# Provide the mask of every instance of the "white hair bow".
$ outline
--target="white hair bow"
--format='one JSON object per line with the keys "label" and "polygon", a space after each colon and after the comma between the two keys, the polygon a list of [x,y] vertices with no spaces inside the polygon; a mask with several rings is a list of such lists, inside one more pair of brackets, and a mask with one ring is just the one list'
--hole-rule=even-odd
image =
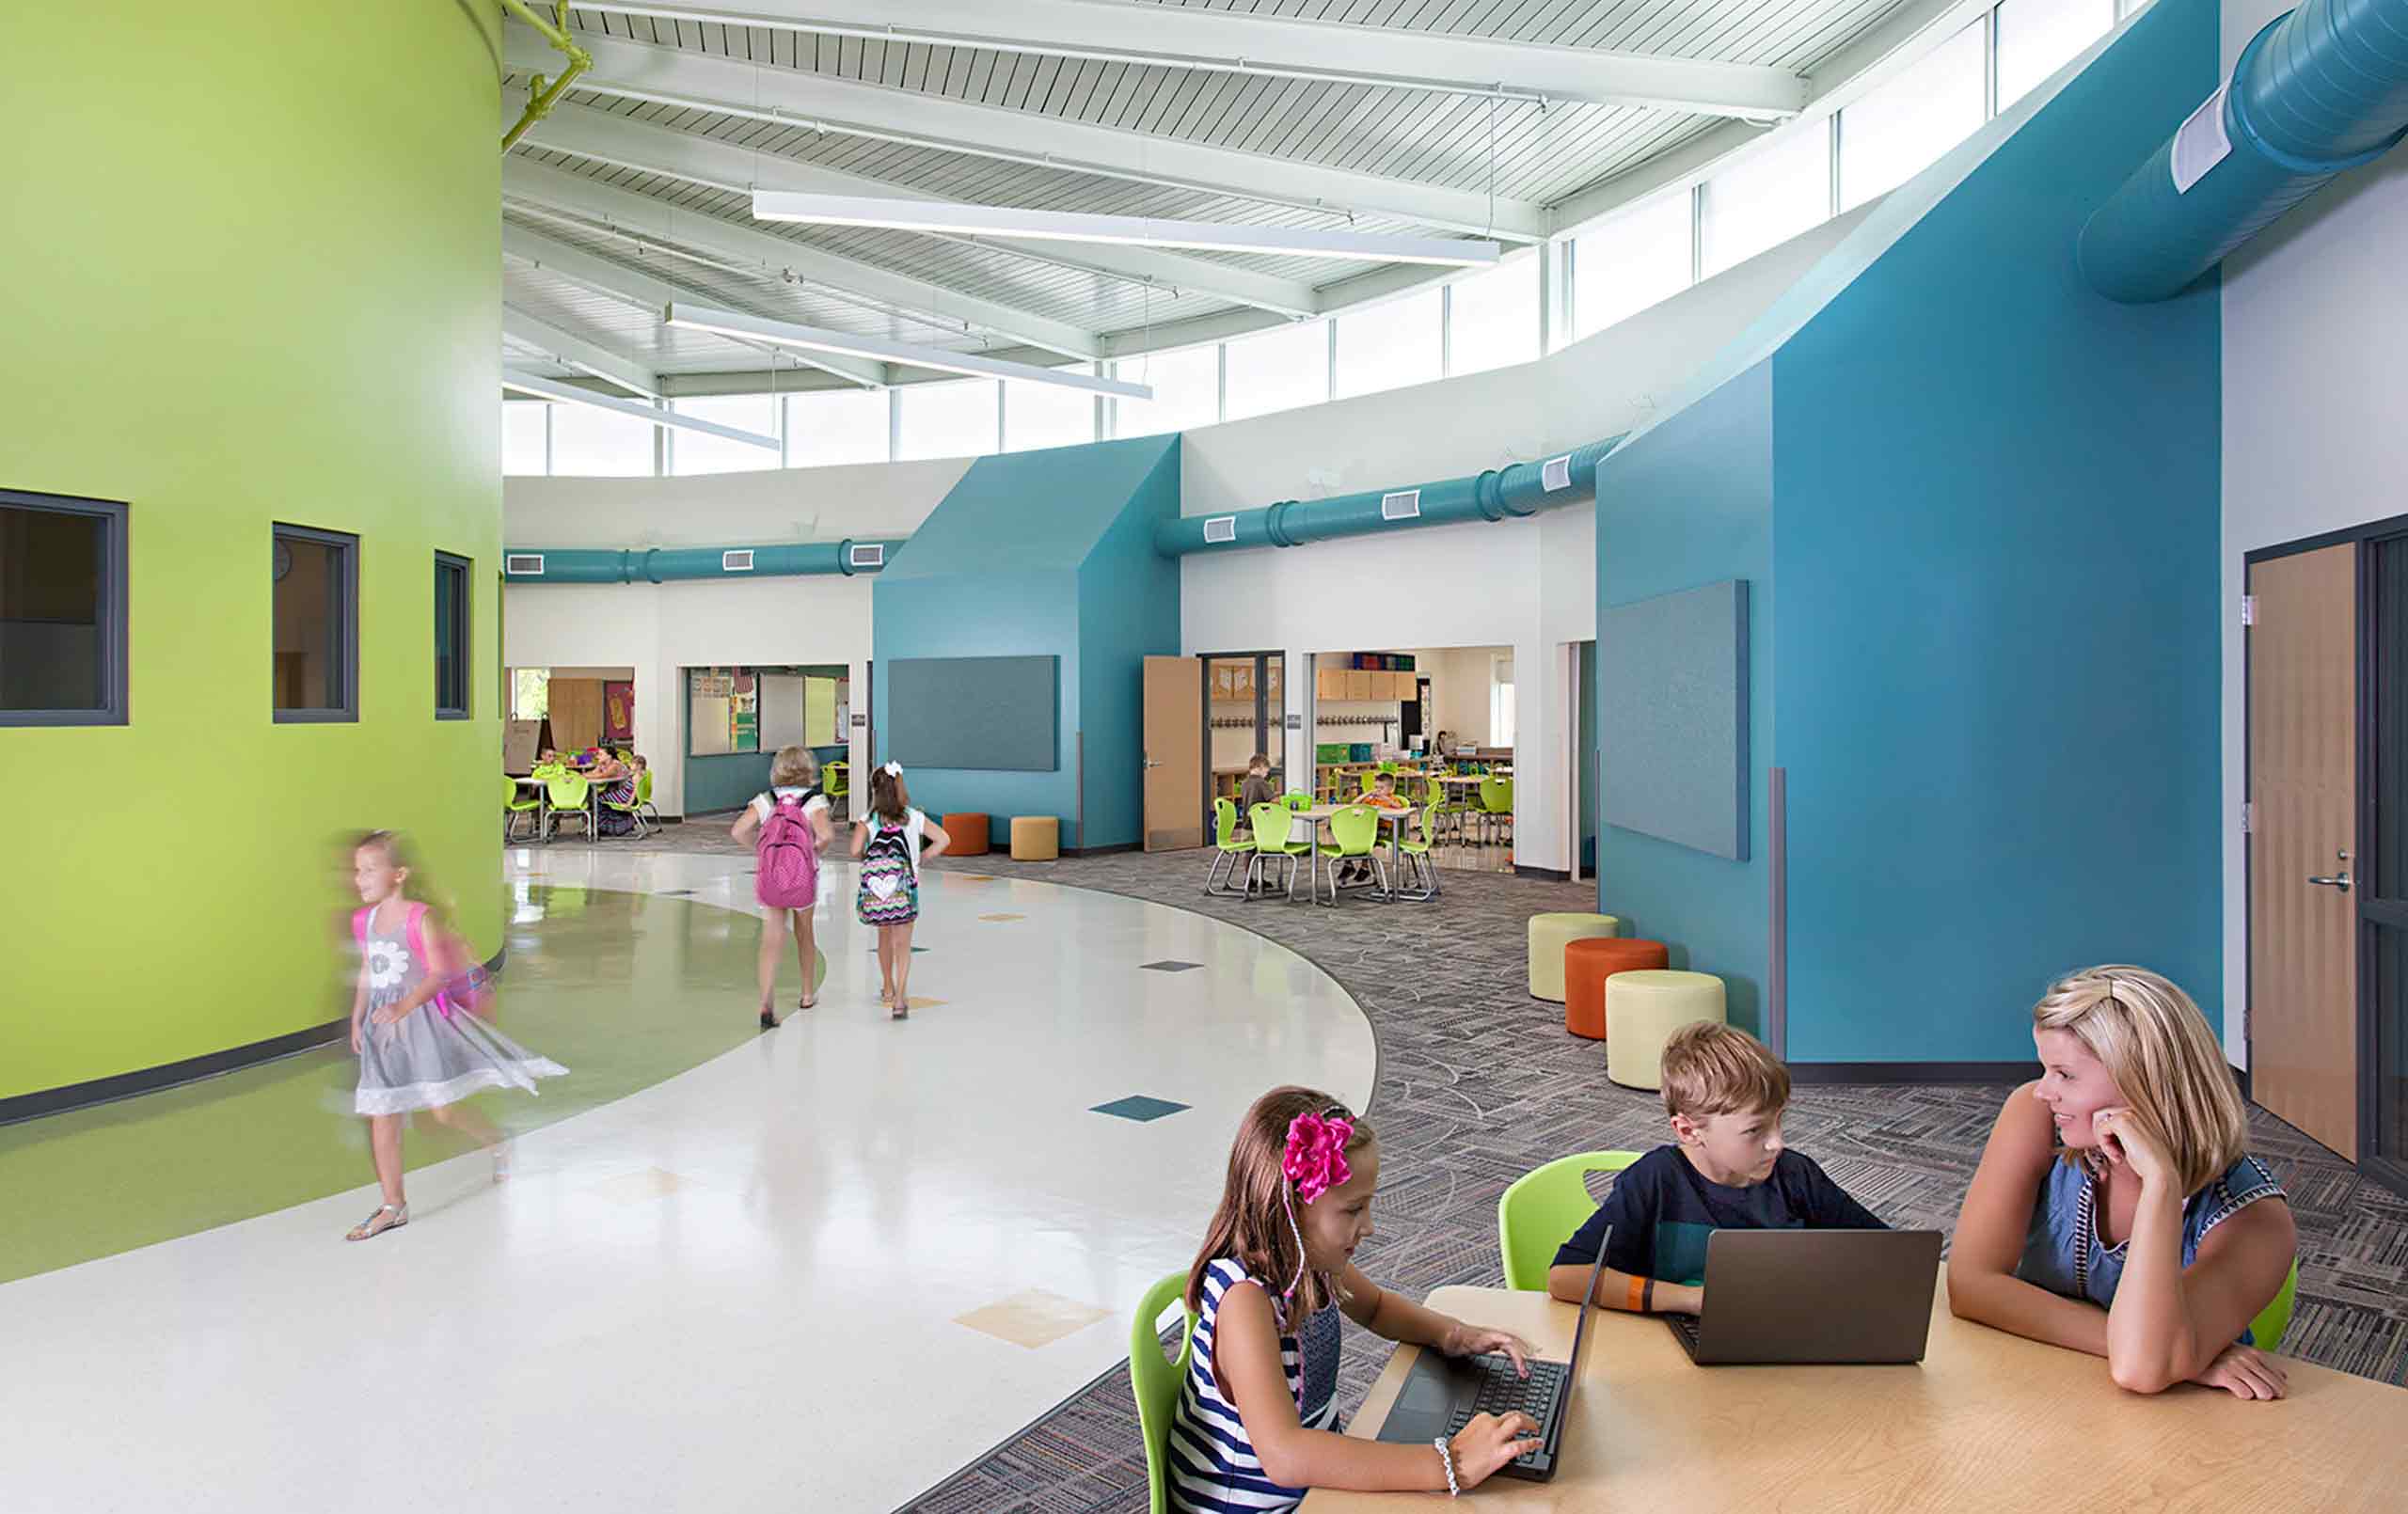
{"label": "white hair bow", "polygon": [[903,770],[899,763],[891,760],[882,765],[881,771],[893,778],[899,780],[903,778]]}

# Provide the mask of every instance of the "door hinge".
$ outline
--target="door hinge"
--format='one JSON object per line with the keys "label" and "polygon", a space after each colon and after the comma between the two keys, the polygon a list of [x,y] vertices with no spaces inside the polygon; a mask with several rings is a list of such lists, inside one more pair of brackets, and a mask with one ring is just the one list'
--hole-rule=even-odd
{"label": "door hinge", "polygon": [[2242,834],[2252,833],[2253,825],[2254,805],[2245,801],[2241,808],[2241,823],[2240,829]]}
{"label": "door hinge", "polygon": [[2243,627],[2254,626],[2257,621],[2257,602],[2254,595],[2243,594],[2241,603],[2241,623]]}

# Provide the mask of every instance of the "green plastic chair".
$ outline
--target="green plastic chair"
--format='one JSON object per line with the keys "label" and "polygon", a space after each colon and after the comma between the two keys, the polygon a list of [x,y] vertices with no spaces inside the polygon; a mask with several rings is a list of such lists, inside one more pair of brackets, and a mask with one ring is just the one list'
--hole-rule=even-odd
{"label": "green plastic chair", "polygon": [[1206,884],[1203,891],[1206,895],[1244,895],[1247,891],[1243,887],[1232,887],[1231,882],[1255,851],[1255,844],[1251,837],[1242,840],[1237,837],[1238,816],[1235,803],[1226,796],[1214,800],[1215,823],[1215,854],[1209,867]]}
{"label": "green plastic chair", "polygon": [[[1401,835],[1397,843],[1403,857],[1399,865],[1418,875],[1419,889],[1400,892],[1399,897],[1418,901],[1435,898],[1440,891],[1438,874],[1431,855],[1442,806],[1441,800],[1434,796],[1421,811],[1418,821],[1418,840],[1410,835]],[[1402,891],[1406,880],[1401,877],[1399,883]]]}
{"label": "green plastic chair", "polygon": [[540,811],[542,800],[540,796],[524,792],[516,781],[504,774],[503,782],[503,802],[504,821],[503,839],[506,844],[513,839],[516,817],[523,814],[532,817],[531,822],[539,831],[541,828]]}
{"label": "green plastic chair", "polygon": [[1513,788],[1512,780],[1484,774],[1479,789],[1480,812],[1488,820],[1492,835],[1500,822],[1510,828],[1513,811]]}
{"label": "green plastic chair", "polygon": [[1291,840],[1294,813],[1284,805],[1266,802],[1254,806],[1249,815],[1255,854],[1250,860],[1246,893],[1252,897],[1258,877],[1268,887],[1267,871],[1270,859],[1282,860],[1287,895],[1292,899],[1296,860],[1310,857],[1312,848],[1307,844]]}
{"label": "green plastic chair", "polygon": [[[1338,898],[1337,876],[1340,863],[1351,859],[1369,859],[1379,879],[1383,894],[1387,891],[1386,869],[1375,851],[1380,830],[1378,812],[1370,806],[1356,804],[1339,809],[1327,820],[1335,844],[1321,853],[1330,861],[1330,896],[1327,902],[1334,906]],[[1320,903],[1318,872],[1314,880],[1314,901]]]}
{"label": "green plastic chair", "polygon": [[1188,1275],[1181,1271],[1163,1278],[1142,1298],[1133,1323],[1130,1346],[1130,1376],[1144,1441],[1152,1514],[1165,1514],[1167,1504],[1167,1437],[1183,1379],[1191,1368],[1196,1314],[1186,1310],[1179,1355],[1175,1363],[1164,1357],[1158,1333],[1159,1317],[1175,1304],[1182,1304]]}
{"label": "green plastic chair", "polygon": [[841,801],[848,800],[849,793],[849,763],[840,759],[827,764],[823,770],[822,795],[830,800],[832,819],[844,819],[848,806]]}
{"label": "green plastic chair", "polygon": [[652,771],[647,767],[641,772],[638,779],[637,802],[643,819],[652,825],[658,826],[662,823],[652,802],[654,777]]}
{"label": "green plastic chair", "polygon": [[1498,1201],[1498,1232],[1500,1254],[1507,1287],[1523,1291],[1545,1291],[1551,1260],[1558,1247],[1591,1218],[1596,1206],[1586,1187],[1586,1175],[1594,1172],[1619,1173],[1639,1160],[1641,1153],[1610,1150],[1585,1153],[1555,1159],[1523,1175],[1508,1187]]}
{"label": "green plastic chair", "polygon": [[1282,797],[1281,804],[1291,812],[1313,807],[1313,796],[1300,791],[1291,791]]}
{"label": "green plastic chair", "polygon": [[1398,771],[1398,763],[1393,760],[1381,761],[1377,765],[1376,772],[1393,774]]}
{"label": "green plastic chair", "polygon": [[2299,1270],[2298,1263],[2295,1259],[2282,1286],[2275,1297],[2251,1322],[2250,1332],[2257,1349],[2271,1353],[2278,1349],[2294,1309]]}
{"label": "green plastic chair", "polygon": [[587,839],[594,839],[593,817],[587,807],[591,783],[585,777],[570,773],[554,773],[547,776],[547,798],[548,810],[544,818],[544,840],[551,840],[562,818],[574,818],[586,828]]}

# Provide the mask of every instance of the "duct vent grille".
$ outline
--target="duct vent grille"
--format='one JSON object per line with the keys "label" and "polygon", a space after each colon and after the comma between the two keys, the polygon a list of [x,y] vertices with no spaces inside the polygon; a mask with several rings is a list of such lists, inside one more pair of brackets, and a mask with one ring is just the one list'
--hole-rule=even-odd
{"label": "duct vent grille", "polygon": [[753,571],[753,552],[751,548],[722,551],[722,571],[730,573],[748,573]]}
{"label": "duct vent grille", "polygon": [[1236,516],[1232,514],[1206,518],[1203,528],[1204,540],[1207,544],[1230,544],[1236,540]]}
{"label": "duct vent grille", "polygon": [[545,560],[543,554],[505,554],[505,576],[542,576],[545,571]]}
{"label": "duct vent grille", "polygon": [[856,569],[866,568],[883,568],[886,548],[883,544],[855,544],[849,548],[848,561],[850,566]]}
{"label": "duct vent grille", "polygon": [[1568,454],[1545,461],[1542,469],[1542,481],[1544,492],[1556,492],[1569,487],[1571,481],[1571,457]]}
{"label": "duct vent grille", "polygon": [[1394,521],[1418,518],[1420,514],[1419,491],[1416,489],[1384,494],[1382,500],[1382,515],[1385,520]]}

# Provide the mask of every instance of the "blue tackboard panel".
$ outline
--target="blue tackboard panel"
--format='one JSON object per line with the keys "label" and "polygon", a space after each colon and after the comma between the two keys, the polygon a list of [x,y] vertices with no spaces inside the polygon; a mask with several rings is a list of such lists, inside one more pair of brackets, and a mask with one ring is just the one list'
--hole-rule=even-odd
{"label": "blue tackboard panel", "polygon": [[887,708],[879,713],[891,756],[905,766],[976,770],[1054,771],[1058,769],[1058,656],[897,659],[890,663]]}
{"label": "blue tackboard panel", "polygon": [[1598,627],[1601,818],[1607,823],[1739,861],[1749,858],[1748,584],[1731,580],[1600,610]]}

